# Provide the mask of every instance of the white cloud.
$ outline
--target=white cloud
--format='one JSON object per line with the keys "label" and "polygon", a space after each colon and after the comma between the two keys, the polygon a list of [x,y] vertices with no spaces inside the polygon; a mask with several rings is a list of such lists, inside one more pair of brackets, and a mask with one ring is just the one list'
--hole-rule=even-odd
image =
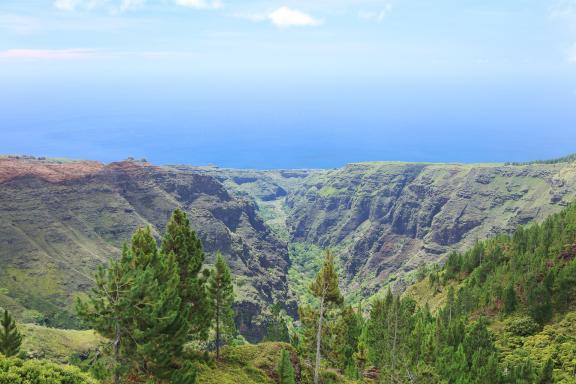
{"label": "white cloud", "polygon": [[54,2],[54,6],[59,9],[65,11],[72,11],[76,10],[77,6],[79,5],[79,1],[77,0],[57,0]]}
{"label": "white cloud", "polygon": [[297,26],[319,26],[323,22],[305,13],[298,10],[291,9],[285,6],[284,6],[272,12],[268,15],[268,19],[276,26],[282,28]]}
{"label": "white cloud", "polygon": [[0,51],[0,59],[20,59],[43,60],[60,60],[83,59],[95,57],[97,53],[96,50],[90,49],[10,49],[8,50]]}
{"label": "white cloud", "polygon": [[383,9],[376,11],[360,11],[357,16],[361,19],[368,21],[374,22],[381,23],[392,10],[392,4],[386,4]]}
{"label": "white cloud", "polygon": [[175,0],[178,5],[191,8],[202,9],[217,9],[223,6],[222,2],[219,0]]}

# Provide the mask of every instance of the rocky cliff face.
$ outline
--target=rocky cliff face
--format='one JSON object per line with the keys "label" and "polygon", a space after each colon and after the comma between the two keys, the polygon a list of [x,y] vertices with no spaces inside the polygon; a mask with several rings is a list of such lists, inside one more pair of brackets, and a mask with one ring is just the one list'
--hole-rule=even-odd
{"label": "rocky cliff face", "polygon": [[159,167],[137,162],[123,162],[107,165],[91,162],[56,162],[22,159],[0,159],[0,285],[9,290],[9,295],[1,298],[0,305],[10,307],[22,316],[30,316],[31,310],[39,311],[56,325],[68,322],[71,298],[91,288],[93,274],[97,266],[119,255],[121,244],[128,240],[137,227],[151,225],[158,239],[174,207],[181,207],[189,214],[192,225],[201,237],[210,262],[218,249],[227,258],[236,277],[238,314],[237,319],[239,329],[248,339],[257,340],[263,333],[263,313],[269,303],[278,302],[285,304],[288,312],[294,313],[296,306],[287,286],[286,275],[289,264],[286,244],[278,239],[257,215],[255,202],[233,196],[213,177],[171,168]]}
{"label": "rocky cliff face", "polygon": [[549,214],[559,210],[574,198],[576,191],[576,163],[541,165],[535,164],[520,166],[379,163],[351,164],[343,168],[310,177],[299,189],[291,192],[285,201],[288,212],[289,233],[292,241],[316,244],[324,248],[333,247],[340,256],[346,275],[347,291],[365,296],[371,294],[403,272],[411,271],[422,263],[441,260],[450,250],[465,248],[476,240],[510,231],[518,225],[541,220]]}

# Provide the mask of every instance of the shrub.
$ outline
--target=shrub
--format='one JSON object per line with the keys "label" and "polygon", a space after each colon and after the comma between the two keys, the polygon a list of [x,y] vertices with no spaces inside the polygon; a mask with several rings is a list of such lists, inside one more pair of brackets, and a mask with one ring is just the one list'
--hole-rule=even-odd
{"label": "shrub", "polygon": [[0,355],[0,384],[97,384],[98,382],[86,374],[82,373],[78,368],[39,360],[31,360],[25,361],[15,358],[6,358]]}
{"label": "shrub", "polygon": [[528,316],[523,316],[525,317],[514,318],[509,321],[506,327],[506,330],[514,335],[519,336],[529,336],[535,334],[540,328],[539,324],[535,322],[532,318]]}

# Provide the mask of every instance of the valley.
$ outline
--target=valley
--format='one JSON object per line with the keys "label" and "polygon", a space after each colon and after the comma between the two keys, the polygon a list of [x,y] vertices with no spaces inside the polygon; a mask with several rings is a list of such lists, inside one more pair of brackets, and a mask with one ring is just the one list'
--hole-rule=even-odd
{"label": "valley", "polygon": [[[87,369],[106,340],[79,321],[73,303],[91,294],[97,269],[118,258],[135,229],[148,226],[156,242],[160,242],[171,214],[177,207],[183,210],[202,243],[210,267],[220,251],[234,276],[234,324],[241,337],[224,350],[222,359],[201,358],[195,365],[199,383],[230,382],[241,376],[246,383],[276,382],[275,363],[287,349],[302,383],[309,383],[312,367],[308,350],[310,319],[318,301],[309,286],[323,269],[324,250],[332,249],[345,306],[326,312],[332,328],[366,333],[352,335],[354,356],[338,349],[336,339],[323,346],[334,354],[327,356],[333,367],[323,372],[325,382],[344,383],[367,382],[396,371],[381,371],[390,364],[387,355],[361,355],[391,348],[370,338],[371,327],[382,327],[374,312],[383,305],[386,315],[407,316],[401,331],[408,344],[417,332],[433,332],[410,328],[413,321],[431,327],[437,317],[436,332],[450,332],[452,322],[443,317],[457,295],[459,326],[469,329],[485,326],[472,320],[487,317],[496,342],[491,347],[504,369],[519,369],[518,364],[531,364],[529,371],[533,378],[555,357],[554,377],[573,383],[558,366],[572,367],[563,341],[574,339],[569,329],[573,321],[571,293],[565,307],[553,299],[554,315],[533,326],[527,334],[507,331],[527,322],[525,314],[532,312],[529,281],[515,276],[518,306],[511,317],[502,313],[503,288],[497,281],[511,281],[508,264],[525,257],[532,267],[521,264],[528,276],[543,265],[530,259],[537,254],[516,252],[518,228],[543,222],[554,229],[555,246],[546,248],[548,260],[573,242],[571,228],[546,223],[572,220],[576,185],[576,161],[566,160],[520,164],[441,164],[382,162],[350,164],[339,169],[267,170],[246,170],[184,165],[156,165],[132,159],[106,164],[96,162],[24,157],[2,157],[0,161],[0,306],[10,311],[20,323],[25,342],[22,347],[29,358],[71,363]],[[271,325],[285,324],[291,340],[270,338]],[[433,360],[426,367],[436,374],[449,374],[441,360]],[[535,354],[534,343],[542,342],[551,348],[545,358]],[[447,348],[444,353],[453,355],[458,347],[445,340],[433,348]],[[455,260],[469,260],[481,246],[480,261],[459,261],[457,272],[450,272]],[[484,287],[477,279],[482,268],[493,274]],[[403,352],[407,359],[425,346],[416,344]],[[555,269],[555,279],[565,278],[564,263]],[[422,367],[405,367],[415,374],[427,376]],[[565,296],[550,282],[550,295]],[[520,372],[504,374],[502,383]],[[503,256],[495,256],[494,247],[504,250]]]}

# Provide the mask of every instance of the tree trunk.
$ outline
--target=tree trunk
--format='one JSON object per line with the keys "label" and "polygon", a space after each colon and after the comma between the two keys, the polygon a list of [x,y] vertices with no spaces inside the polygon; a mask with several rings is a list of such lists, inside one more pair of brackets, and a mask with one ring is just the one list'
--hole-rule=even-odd
{"label": "tree trunk", "polygon": [[121,334],[119,322],[117,319],[115,322],[115,339],[113,344],[114,356],[115,360],[114,379],[115,384],[121,384],[119,356],[119,350],[121,339]]}
{"label": "tree trunk", "polygon": [[320,307],[319,320],[316,341],[316,357],[315,361],[314,380],[314,384],[319,384],[319,373],[321,361],[321,357],[320,352],[321,345],[322,325],[323,321],[324,301],[324,295],[320,302]]}

